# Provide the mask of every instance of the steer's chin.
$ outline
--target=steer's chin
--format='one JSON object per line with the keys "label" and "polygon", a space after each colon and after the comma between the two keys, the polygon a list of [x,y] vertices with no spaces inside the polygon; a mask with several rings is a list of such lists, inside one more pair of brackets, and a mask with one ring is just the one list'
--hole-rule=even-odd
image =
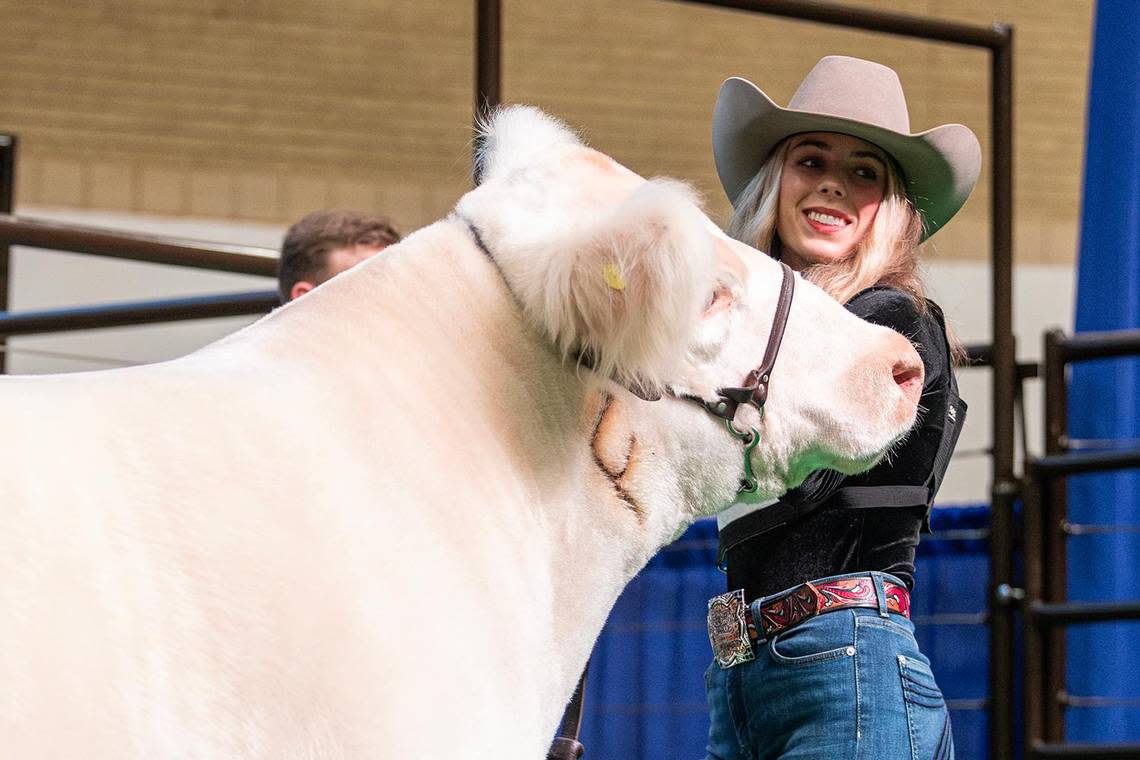
{"label": "steer's chin", "polygon": [[856,475],[868,471],[878,464],[889,453],[885,450],[876,454],[859,458],[844,458],[838,459],[829,467],[845,475]]}
{"label": "steer's chin", "polygon": [[903,426],[888,440],[887,444],[876,447],[869,446],[862,452],[855,452],[847,456],[837,456],[830,468],[847,475],[856,475],[867,471],[874,467],[886,458],[903,443],[913,428],[915,417],[912,413],[907,423]]}

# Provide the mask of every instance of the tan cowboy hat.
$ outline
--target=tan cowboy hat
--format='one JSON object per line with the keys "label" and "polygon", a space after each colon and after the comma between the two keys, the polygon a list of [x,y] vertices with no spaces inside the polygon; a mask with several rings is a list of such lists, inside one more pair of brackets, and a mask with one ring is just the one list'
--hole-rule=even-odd
{"label": "tan cowboy hat", "polygon": [[903,172],[906,190],[924,220],[924,240],[952,218],[971,193],[980,172],[981,154],[977,138],[969,128],[953,123],[912,134],[904,93],[895,71],[881,64],[845,56],[826,56],[808,73],[785,109],[778,106],[754,84],[736,76],[723,82],[715,107],[712,128],[714,158],[722,185],[734,206],[749,181],[755,176],[774,147],[784,138],[799,133],[821,131],[843,133],[871,142],[891,155]]}

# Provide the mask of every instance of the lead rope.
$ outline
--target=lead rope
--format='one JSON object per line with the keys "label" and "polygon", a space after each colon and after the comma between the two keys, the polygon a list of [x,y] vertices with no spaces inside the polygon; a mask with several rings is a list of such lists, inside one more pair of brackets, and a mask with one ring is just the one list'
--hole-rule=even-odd
{"label": "lead rope", "polygon": [[579,740],[583,709],[584,693],[589,662],[587,662],[573,695],[564,712],[558,734],[553,741],[547,755],[547,760],[577,760],[584,754],[584,747]]}

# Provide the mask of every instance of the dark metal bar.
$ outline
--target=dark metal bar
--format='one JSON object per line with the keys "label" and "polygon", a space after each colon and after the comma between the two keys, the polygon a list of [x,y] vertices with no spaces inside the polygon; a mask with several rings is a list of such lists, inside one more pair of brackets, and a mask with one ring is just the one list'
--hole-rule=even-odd
{"label": "dark metal bar", "polygon": [[[991,344],[967,344],[965,348],[966,354],[966,368],[983,367],[991,367],[993,363],[993,352]],[[1037,378],[1040,372],[1039,365],[1034,362],[1017,362],[1016,367],[1017,376],[1019,380]]]}
{"label": "dark metal bar", "polygon": [[986,624],[989,617],[987,611],[972,613],[943,613],[927,615],[913,615],[911,621],[916,627],[929,626],[977,626]]}
{"label": "dark metal bar", "polygon": [[993,707],[990,717],[990,757],[1014,757],[1015,652],[1012,610],[996,592],[1002,584],[1015,585],[1013,507],[1019,483],[1014,473],[1015,403],[1017,377],[1015,340],[1012,327],[1013,208],[1013,30],[1009,25],[995,24],[992,31],[995,36],[991,60],[992,199],[991,222],[992,256],[992,343],[994,355],[992,382],[993,393],[992,440],[994,445],[990,558],[991,641],[990,656],[990,696]]}
{"label": "dark metal bar", "polygon": [[[1045,409],[1045,451],[1047,455],[1058,456],[1065,454],[1068,448],[1066,363],[1061,350],[1064,334],[1059,329],[1046,332],[1043,342],[1043,366]],[[1057,478],[1042,486],[1049,491],[1048,511],[1044,516],[1044,552],[1046,572],[1044,602],[1051,604],[1065,603],[1067,599],[1067,535],[1064,528],[1067,523],[1067,479]],[[1029,696],[1042,700],[1046,711],[1046,731],[1043,738],[1051,743],[1064,741],[1064,704],[1057,696],[1066,692],[1066,632],[1062,627],[1048,631],[1049,648],[1046,653],[1045,687],[1042,694]]]}
{"label": "dark metal bar", "polygon": [[[1049,627],[1033,625],[1024,627],[1023,717],[1024,747],[1033,747],[1045,740],[1048,717],[1046,687],[1047,658]],[[1039,480],[1031,479],[1026,484],[1023,504],[1024,537],[1023,558],[1025,581],[1025,599],[1031,604],[1039,604],[1045,592],[1044,542],[1044,518],[1049,491]],[[990,756],[1005,758],[1014,755],[998,754]]]}
{"label": "dark metal bar", "polygon": [[[17,145],[17,136],[12,134],[0,134],[0,214],[10,214],[14,207],[15,183],[15,157]],[[8,309],[10,290],[10,245],[0,240],[0,312]],[[0,375],[7,371],[6,342],[0,337]]]}
{"label": "dark metal bar", "polygon": [[696,4],[761,13],[769,15],[846,27],[993,49],[997,49],[1006,44],[1007,38],[1000,25],[983,26],[936,20],[908,14],[859,8],[821,0],[682,0]]}
{"label": "dark metal bar", "polygon": [[1102,622],[1114,622],[1130,620],[1140,620],[1140,601],[1110,602],[1080,602],[1046,603],[1033,601],[1027,607],[1031,619],[1038,624],[1052,626],[1060,626]]}
{"label": "dark metal bar", "polygon": [[255,275],[275,276],[277,262],[277,251],[250,246],[215,243],[131,233],[116,232],[103,229],[0,214],[0,244],[22,245],[53,250],[73,252],[129,260]]}
{"label": "dark metal bar", "polygon": [[955,540],[959,541],[970,540],[985,540],[990,538],[990,528],[966,528],[962,529],[948,529],[935,531],[922,540],[927,541],[948,541]]}
{"label": "dark metal bar", "polygon": [[1121,707],[1135,709],[1140,707],[1140,697],[1113,697],[1076,695],[1066,693],[1062,696],[1062,701],[1068,706],[1079,708],[1104,708]]}
{"label": "dark metal bar", "polygon": [[475,110],[476,118],[497,106],[501,103],[501,0],[476,0],[476,33],[477,41],[476,64],[476,91]]}
{"label": "dark metal bar", "polygon": [[1140,329],[1077,333],[1066,338],[1062,336],[1060,340],[1062,354],[1065,360],[1071,362],[1075,361],[1135,355],[1140,355]]}
{"label": "dark metal bar", "polygon": [[1116,524],[1110,525],[1066,522],[1062,524],[1061,529],[1068,536],[1110,535],[1117,534],[1140,533],[1140,525],[1134,524]]}
{"label": "dark metal bar", "polygon": [[990,701],[988,698],[965,698],[961,699],[944,699],[948,709],[952,711],[976,711],[989,709]]}
{"label": "dark metal bar", "polygon": [[0,314],[0,335],[6,336],[40,334],[219,317],[238,316],[265,313],[280,303],[276,291],[258,291],[223,295],[142,302],[136,302],[89,307],[69,308],[45,311]]}
{"label": "dark metal bar", "polygon": [[14,203],[15,154],[17,145],[17,136],[13,134],[0,133],[0,213],[11,213]]}
{"label": "dark metal bar", "polygon": [[966,354],[966,358],[967,366],[989,366],[992,362],[992,346],[989,344],[966,344],[964,347]]}
{"label": "dark metal bar", "polygon": [[1092,758],[1093,760],[1140,759],[1140,744],[1083,744],[1069,743],[1065,744],[1045,743],[1039,743],[1030,747],[1027,753],[1028,758]]}
{"label": "dark metal bar", "polygon": [[1025,403],[1024,384],[1019,371],[1019,382],[1015,390],[1015,422],[1021,444],[1021,449],[1024,458],[1024,453],[1030,451],[1027,418],[1025,411]]}
{"label": "dark metal bar", "polygon": [[1028,461],[1027,470],[1031,477],[1042,480],[1072,475],[1135,468],[1140,468],[1140,449],[1133,448],[1115,451],[1089,452],[1071,452],[1064,455],[1048,456]]}
{"label": "dark metal bar", "polygon": [[1127,447],[1136,447],[1140,446],[1140,438],[1120,439],[1100,439],[1074,438],[1070,436],[1067,438],[1068,450],[1112,450]]}

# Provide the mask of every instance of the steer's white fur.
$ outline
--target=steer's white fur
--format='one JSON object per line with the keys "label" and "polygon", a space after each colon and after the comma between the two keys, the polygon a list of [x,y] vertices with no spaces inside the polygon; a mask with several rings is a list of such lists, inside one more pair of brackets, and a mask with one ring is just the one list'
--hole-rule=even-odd
{"label": "steer's white fur", "polygon": [[[690,345],[696,324],[693,315],[700,314],[713,272],[713,244],[686,187],[662,179],[641,184],[628,199],[588,226],[574,227],[555,237],[545,252],[517,249],[504,257],[504,266],[511,266],[513,255],[536,265],[517,268],[526,275],[512,281],[515,291],[537,323],[545,327],[565,357],[580,350],[591,356],[596,372],[626,385],[637,384],[649,391],[660,392],[668,379],[675,379],[686,355],[675,348]],[[615,289],[606,278],[606,272],[622,289]]]}
{"label": "steer's white fur", "polygon": [[[491,124],[483,183],[457,207],[488,245],[489,259],[458,216],[431,226],[245,330],[190,356],[160,365],[71,376],[3,379],[0,390],[0,664],[0,755],[16,758],[540,758],[613,600],[652,553],[692,519],[728,505],[742,471],[741,445],[693,403],[640,401],[615,383],[668,385],[708,397],[717,386],[737,383],[762,354],[779,277],[770,260],[718,234],[675,185],[646,182],[584,146],[541,113],[516,108]],[[780,492],[810,465],[867,466],[907,428],[915,410],[889,379],[893,362],[916,359],[904,338],[856,320],[822,294],[801,282],[764,420],[744,409],[737,422],[758,427],[764,440],[752,459],[766,496]],[[588,372],[562,356],[592,349],[603,371]],[[605,266],[616,266],[626,286],[615,291]]]}

